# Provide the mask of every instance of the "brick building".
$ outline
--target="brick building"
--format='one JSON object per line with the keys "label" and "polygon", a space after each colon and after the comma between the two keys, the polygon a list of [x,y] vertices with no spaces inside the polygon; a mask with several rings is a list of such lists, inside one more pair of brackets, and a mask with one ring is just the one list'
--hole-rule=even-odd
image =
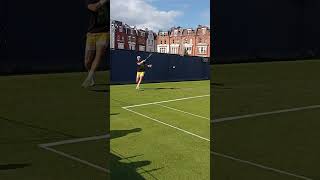
{"label": "brick building", "polygon": [[146,51],[146,31],[139,29],[141,30],[137,30],[138,34],[137,41],[137,45],[138,49],[136,50],[141,51]]}
{"label": "brick building", "polygon": [[155,52],[155,48],[156,44],[155,41],[156,35],[153,31],[146,29],[147,30],[138,29],[135,27],[130,27],[129,25],[125,24],[122,22],[113,20],[112,22],[111,20],[110,39],[110,47],[113,49],[122,49],[131,50],[142,51]]}
{"label": "brick building", "polygon": [[186,29],[179,27],[174,27],[167,31],[159,31],[157,39],[157,52],[162,53],[166,53],[184,55],[195,56],[210,57],[210,30],[207,26],[199,26],[194,30],[190,28]]}
{"label": "brick building", "polygon": [[156,50],[156,40],[157,36],[156,33],[153,32],[153,31],[146,29],[146,51],[149,52],[155,52]]}
{"label": "brick building", "polygon": [[210,29],[208,27],[204,26],[198,26],[197,30],[196,28],[196,33],[195,38],[196,36],[195,47],[196,47],[195,54],[197,56],[210,57]]}
{"label": "brick building", "polygon": [[209,27],[199,25],[196,29],[189,28],[185,29],[180,27],[174,27],[167,31],[161,31],[157,34],[152,31],[147,29],[143,30],[132,27],[119,21],[111,21],[111,28],[110,47],[114,49],[122,49],[139,51],[154,52],[175,54],[184,55],[195,56],[210,57],[210,31]]}
{"label": "brick building", "polygon": [[169,49],[170,40],[169,33],[168,31],[160,31],[158,34],[156,41],[157,48],[157,52],[164,53],[168,53],[170,52]]}

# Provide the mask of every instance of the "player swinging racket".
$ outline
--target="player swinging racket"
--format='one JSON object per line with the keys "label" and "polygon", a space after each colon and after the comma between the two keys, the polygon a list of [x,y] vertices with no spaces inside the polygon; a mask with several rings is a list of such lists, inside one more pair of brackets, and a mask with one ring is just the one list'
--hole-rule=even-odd
{"label": "player swinging racket", "polygon": [[109,32],[109,17],[108,10],[109,0],[86,0],[87,4],[87,9],[89,10],[90,16],[89,28],[88,28],[86,44],[85,59],[85,66],[88,71],[88,76],[83,82],[82,86],[86,88],[90,86],[94,86],[95,82],[95,73],[101,61],[105,56],[107,48],[109,44],[110,35]]}
{"label": "player swinging racket", "polygon": [[137,84],[136,89],[140,89],[140,85],[143,79],[145,73],[146,67],[152,68],[151,67],[153,66],[150,64],[147,65],[145,62],[146,62],[146,58],[145,60],[142,60],[140,56],[137,56],[137,69],[136,82]]}

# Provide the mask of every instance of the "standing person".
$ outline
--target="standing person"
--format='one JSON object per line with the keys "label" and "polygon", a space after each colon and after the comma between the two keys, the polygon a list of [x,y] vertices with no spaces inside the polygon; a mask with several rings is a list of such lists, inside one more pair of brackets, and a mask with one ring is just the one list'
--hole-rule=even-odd
{"label": "standing person", "polygon": [[150,68],[153,66],[151,64],[147,65],[145,64],[146,60],[142,60],[140,56],[137,56],[137,67],[136,82],[137,84],[136,89],[140,89],[140,85],[142,81],[145,74],[146,66]]}
{"label": "standing person", "polygon": [[87,34],[86,44],[85,57],[85,62],[84,60],[85,67],[88,71],[88,75],[81,86],[86,88],[90,86],[94,86],[95,82],[95,73],[101,61],[105,56],[107,48],[109,45],[109,41],[110,37],[109,28],[109,0],[86,0],[87,9],[88,9],[90,16],[89,26]]}

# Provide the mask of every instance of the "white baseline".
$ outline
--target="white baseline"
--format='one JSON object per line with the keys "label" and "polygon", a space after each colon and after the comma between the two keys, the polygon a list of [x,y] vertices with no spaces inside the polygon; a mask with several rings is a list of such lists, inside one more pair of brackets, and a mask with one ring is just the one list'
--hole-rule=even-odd
{"label": "white baseline", "polygon": [[217,123],[227,121],[237,120],[240,119],[256,117],[260,116],[264,116],[268,115],[284,113],[288,112],[292,112],[305,110],[314,109],[319,109],[320,107],[320,105],[315,105],[311,106],[299,107],[295,108],[285,109],[273,111],[268,112],[256,113],[244,115],[234,116],[230,117],[220,118],[212,120],[211,119],[211,123]]}
{"label": "white baseline", "polygon": [[184,100],[198,98],[211,96],[207,94],[208,95],[205,95],[195,96],[182,98],[169,100],[155,102],[140,104],[134,105],[122,107],[123,108],[128,108],[137,107],[149,105],[158,104],[170,102],[180,101]]}
{"label": "white baseline", "polygon": [[253,166],[263,169],[271,171],[282,174],[294,177],[301,179],[307,180],[311,180],[313,179],[304,176],[298,175],[281,170],[269,167],[263,165],[248,161],[239,159],[234,157],[219,153],[211,151],[211,154],[228,159],[239,162]]}
{"label": "white baseline", "polygon": [[107,134],[106,135],[96,136],[81,138],[66,140],[61,141],[57,142],[43,144],[39,144],[38,146],[43,149],[50,151],[59,155],[67,158],[78,162],[84,164],[88,166],[104,172],[109,173],[110,173],[110,170],[100,166],[94,164],[82,159],[76,157],[69,154],[65,153],[61,151],[56,150],[50,147],[61,145],[70,144],[71,144],[75,143],[91,141],[105,139],[109,139],[111,135]]}
{"label": "white baseline", "polygon": [[[191,115],[197,117],[205,119],[210,120],[209,118],[201,116],[184,111],[160,104],[163,103],[177,101],[196,98],[209,96],[211,95],[204,95],[202,96],[196,96],[187,98],[183,98],[171,100],[148,103],[135,105],[122,107],[124,109],[133,113],[149,119],[151,120],[170,127],[178,130],[188,134],[210,142],[210,139],[205,138],[190,132],[182,129],[163,122],[154,118],[148,116],[133,110],[129,109],[130,108],[156,104],[163,107],[183,113]],[[313,179],[303,176],[291,173],[281,170],[269,167],[263,165],[248,161],[237,158],[220,153],[215,152],[211,151],[210,153],[214,155],[239,162],[260,168],[266,170],[272,171],[277,173],[286,175],[306,180],[313,180]],[[217,120],[211,120],[212,123],[220,122],[245,118],[250,117],[260,116],[285,112],[289,112],[294,111],[306,109],[320,108],[320,104],[318,107],[318,105],[316,106],[310,106],[306,107],[289,109],[285,110],[271,111],[273,112],[258,113],[240,116],[236,116],[232,117],[216,119]]]}

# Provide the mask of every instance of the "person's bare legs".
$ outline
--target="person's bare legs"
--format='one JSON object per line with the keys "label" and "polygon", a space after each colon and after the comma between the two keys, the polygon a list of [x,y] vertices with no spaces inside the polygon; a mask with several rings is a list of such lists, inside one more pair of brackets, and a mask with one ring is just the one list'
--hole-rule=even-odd
{"label": "person's bare legs", "polygon": [[99,65],[101,61],[101,59],[103,59],[105,55],[106,50],[104,49],[106,49],[106,45],[99,45],[101,46],[97,46],[96,53],[95,52],[95,57],[91,65],[90,70],[91,71],[95,72],[99,66]]}
{"label": "person's bare legs", "polygon": [[136,89],[140,89],[140,85],[142,81],[143,77],[144,76],[140,76],[137,84]]}
{"label": "person's bare legs", "polygon": [[[90,61],[92,57],[88,58],[88,64],[86,64],[86,67],[89,72],[88,71],[88,75],[84,83],[83,82],[83,87],[85,87],[94,86],[95,82],[95,73],[98,68],[101,61],[105,56],[106,51],[106,47],[108,43],[104,41],[98,41],[96,44],[96,49],[94,53],[94,57],[92,61],[90,63]],[[92,55],[89,52],[88,56]]]}
{"label": "person's bare legs", "polygon": [[87,71],[89,72],[91,68],[92,64],[93,60],[94,62],[95,56],[95,50],[86,50],[86,52],[84,64]]}

